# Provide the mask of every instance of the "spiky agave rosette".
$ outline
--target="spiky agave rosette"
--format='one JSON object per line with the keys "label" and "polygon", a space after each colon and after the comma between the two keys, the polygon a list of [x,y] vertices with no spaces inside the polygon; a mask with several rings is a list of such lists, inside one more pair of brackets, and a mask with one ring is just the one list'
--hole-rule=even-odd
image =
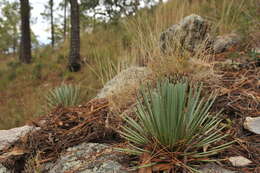
{"label": "spiky agave rosette", "polygon": [[221,121],[218,117],[219,114],[212,116],[209,111],[216,98],[212,95],[207,98],[201,96],[201,92],[202,86],[189,86],[188,82],[180,82],[176,84],[171,83],[167,80],[159,82],[154,90],[150,87],[141,90],[136,109],[137,120],[130,117],[125,117],[125,119],[127,126],[122,127],[121,135],[129,142],[129,148],[120,150],[131,154],[140,155],[142,162],[142,166],[146,165],[150,166],[155,164],[160,165],[160,163],[168,163],[173,166],[169,166],[157,167],[157,169],[169,169],[182,168],[196,173],[196,169],[192,166],[200,161],[212,161],[208,157],[216,154],[230,146],[231,142],[217,145],[216,143],[220,141],[227,136],[227,134],[223,135],[221,131],[225,126],[219,127]]}

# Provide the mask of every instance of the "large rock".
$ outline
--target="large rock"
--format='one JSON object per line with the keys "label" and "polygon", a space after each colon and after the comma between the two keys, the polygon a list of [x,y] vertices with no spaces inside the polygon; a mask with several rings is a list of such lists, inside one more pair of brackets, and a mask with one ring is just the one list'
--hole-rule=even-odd
{"label": "large rock", "polygon": [[168,49],[173,50],[174,50],[178,47],[176,46],[180,46],[190,51],[195,51],[198,49],[203,45],[207,47],[208,44],[210,44],[210,36],[209,32],[210,30],[210,26],[208,22],[200,16],[193,14],[191,15],[186,17],[177,24],[174,25],[169,28],[161,34],[160,39],[161,48],[163,52],[167,52]]}
{"label": "large rock", "polygon": [[165,31],[161,33],[160,40],[161,49],[165,53],[169,51],[174,51],[178,48],[183,48],[189,51],[194,52],[201,50],[207,49],[214,53],[220,53],[225,51],[234,46],[239,44],[241,41],[241,37],[234,33],[221,36],[214,37],[214,36],[210,34],[210,25],[208,21],[204,19],[200,16],[193,14],[186,17],[177,24],[172,26]]}
{"label": "large rock", "polygon": [[103,98],[115,95],[119,95],[120,93],[129,92],[134,89],[139,87],[142,83],[148,80],[150,75],[152,74],[152,72],[149,68],[145,67],[131,67],[121,72],[111,80],[105,84],[105,85],[102,90],[98,93],[97,98]]}
{"label": "large rock", "polygon": [[57,173],[72,172],[76,171],[78,173],[125,173],[127,172],[123,166],[118,162],[118,160],[123,159],[115,153],[112,149],[112,148],[108,146],[103,144],[91,143],[83,143],[79,145],[71,148],[68,148],[54,164],[50,165],[47,166],[49,170],[48,173]]}
{"label": "large rock", "polygon": [[26,126],[28,125],[24,126],[7,130],[0,130],[0,151],[6,149],[4,148],[8,148],[13,144],[19,140],[19,139],[32,131],[38,129],[32,126]]}
{"label": "large rock", "polygon": [[247,117],[244,123],[244,128],[256,134],[260,135],[260,117],[253,118],[251,117]]}
{"label": "large rock", "polygon": [[234,46],[238,45],[240,43],[241,39],[242,38],[238,35],[234,33],[230,34],[229,34],[221,36],[216,37],[216,39],[214,41],[212,48],[213,48],[213,52],[216,53],[220,53],[225,51]]}

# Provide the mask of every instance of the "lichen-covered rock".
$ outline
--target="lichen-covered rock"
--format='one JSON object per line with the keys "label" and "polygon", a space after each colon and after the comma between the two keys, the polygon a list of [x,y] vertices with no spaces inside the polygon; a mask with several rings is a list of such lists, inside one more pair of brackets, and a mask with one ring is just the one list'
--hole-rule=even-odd
{"label": "lichen-covered rock", "polygon": [[28,125],[24,126],[7,130],[0,130],[0,151],[6,148],[8,148],[13,144],[19,140],[19,139],[32,131],[38,129],[32,126],[26,126]]}
{"label": "lichen-covered rock", "polygon": [[178,48],[183,48],[189,51],[194,52],[201,50],[207,49],[214,53],[220,53],[225,51],[234,46],[239,44],[241,41],[241,37],[234,33],[218,36],[216,38],[212,35],[210,33],[211,28],[209,22],[198,15],[193,14],[186,17],[177,24],[175,24],[169,28],[165,31],[161,33],[160,40],[161,48],[164,53],[170,51],[174,51]]}
{"label": "lichen-covered rock", "polygon": [[221,36],[217,36],[215,40],[214,38],[214,42],[212,48],[213,46],[213,52],[215,53],[219,53],[223,52],[236,45],[240,43],[241,39],[241,37],[236,34],[232,33],[233,34],[229,34]]}
{"label": "lichen-covered rock", "polygon": [[124,168],[118,161],[122,158],[116,154],[115,153],[112,148],[108,146],[103,144],[91,143],[83,143],[79,145],[68,149],[67,149],[65,153],[61,154],[60,158],[53,164],[47,166],[49,170],[46,172],[51,173],[62,173],[71,171],[75,171],[78,173],[125,173],[127,172]]}
{"label": "lichen-covered rock", "polygon": [[234,171],[228,170],[221,167],[215,164],[207,164],[203,166],[202,167],[202,168],[198,170],[202,173],[237,173]]}
{"label": "lichen-covered rock", "polygon": [[145,67],[131,67],[125,70],[124,70],[117,75],[111,80],[105,84],[105,85],[102,90],[98,93],[97,98],[104,98],[115,95],[116,94],[117,95],[121,93],[127,92],[134,89],[139,87],[143,82],[147,81],[152,72],[149,68]]}
{"label": "lichen-covered rock", "polygon": [[244,123],[244,128],[256,134],[260,135],[260,117],[253,118],[251,117],[247,117]]}
{"label": "lichen-covered rock", "polygon": [[5,168],[1,163],[0,165],[0,173],[10,173],[12,172],[6,169],[8,168]]}
{"label": "lichen-covered rock", "polygon": [[167,52],[168,49],[173,50],[174,50],[178,47],[175,46],[180,46],[190,51],[195,51],[201,48],[202,44],[205,47],[210,44],[210,33],[209,35],[210,27],[209,22],[202,18],[202,17],[195,14],[186,17],[177,24],[174,25],[169,28],[161,34],[160,39],[161,48],[163,52]]}

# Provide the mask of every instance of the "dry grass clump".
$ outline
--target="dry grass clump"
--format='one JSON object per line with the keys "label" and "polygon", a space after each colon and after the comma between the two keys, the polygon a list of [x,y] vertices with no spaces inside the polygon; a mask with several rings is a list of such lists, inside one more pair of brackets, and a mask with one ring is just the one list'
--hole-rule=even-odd
{"label": "dry grass clump", "polygon": [[[95,26],[95,30],[92,34],[82,33],[81,38],[82,45],[81,50],[81,54],[84,64],[81,73],[75,74],[66,71],[66,67],[69,43],[70,42],[66,41],[53,50],[49,47],[41,49],[35,50],[34,55],[34,63],[30,65],[17,65],[14,57],[7,60],[1,60],[0,67],[0,109],[1,115],[0,120],[0,129],[4,129],[21,125],[26,121],[37,114],[40,105],[45,104],[40,95],[49,89],[60,85],[64,81],[70,84],[81,84],[88,94],[86,101],[93,97],[104,84],[118,73],[132,64],[148,65],[149,67],[153,68],[157,76],[171,75],[176,71],[185,73],[199,77],[211,73],[211,65],[206,61],[196,60],[208,56],[199,51],[199,56],[196,55],[194,61],[188,59],[195,56],[185,52],[181,51],[173,55],[165,55],[161,54],[159,44],[159,37],[160,33],[170,26],[177,23],[184,17],[193,13],[197,14],[212,21],[213,27],[212,31],[215,35],[237,31],[243,35],[247,35],[260,30],[259,0],[207,0],[183,1],[174,0],[148,9],[141,9],[135,16],[124,18],[116,24],[103,24]],[[185,59],[185,63],[181,65],[179,62]],[[11,62],[16,65],[10,67]],[[199,73],[197,76],[193,72]],[[254,34],[252,37],[257,38]]]}

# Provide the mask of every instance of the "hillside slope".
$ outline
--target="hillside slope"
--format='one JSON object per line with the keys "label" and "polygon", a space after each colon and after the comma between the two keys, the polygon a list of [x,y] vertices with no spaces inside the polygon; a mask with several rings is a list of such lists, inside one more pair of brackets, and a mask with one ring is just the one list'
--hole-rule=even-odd
{"label": "hillside slope", "polygon": [[[33,63],[29,65],[22,65],[18,62],[16,57],[4,57],[0,59],[0,113],[0,129],[5,129],[21,125],[22,124],[33,117],[47,113],[43,107],[46,103],[44,97],[49,89],[58,86],[62,83],[80,84],[84,90],[88,93],[85,97],[86,102],[95,95],[100,88],[110,79],[123,69],[131,65],[136,64],[145,65],[149,61],[156,57],[160,57],[160,48],[158,44],[159,36],[161,32],[173,24],[177,23],[185,16],[194,13],[202,16],[212,21],[213,31],[216,35],[220,34],[229,33],[233,31],[238,32],[243,36],[244,42],[243,47],[247,48],[254,44],[259,30],[259,0],[253,0],[246,2],[243,0],[231,1],[227,0],[213,1],[194,1],[190,4],[185,1],[170,1],[150,9],[143,9],[139,11],[137,15],[122,19],[117,23],[99,24],[95,27],[94,32],[90,34],[82,32],[81,37],[82,44],[81,49],[81,57],[84,64],[81,73],[70,73],[66,69],[68,50],[68,41],[63,42],[53,50],[49,46],[34,51],[34,56]],[[170,73],[163,62],[159,68],[165,69],[165,72],[157,74]],[[155,66],[151,62],[149,66]]]}

